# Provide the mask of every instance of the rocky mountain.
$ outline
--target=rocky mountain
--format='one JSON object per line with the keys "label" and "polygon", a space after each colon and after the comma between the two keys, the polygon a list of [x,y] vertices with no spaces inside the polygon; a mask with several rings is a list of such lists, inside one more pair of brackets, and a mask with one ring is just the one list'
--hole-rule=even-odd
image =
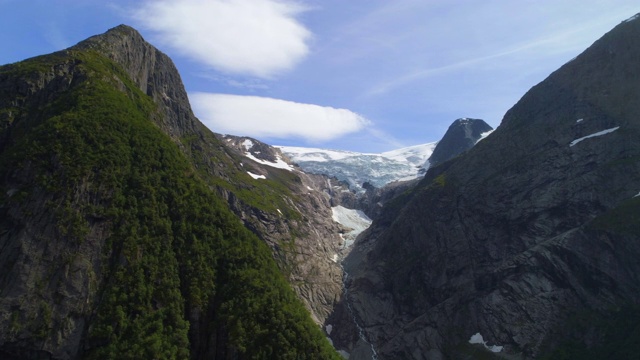
{"label": "rocky mountain", "polygon": [[640,102],[636,94],[640,93],[640,20],[637,15],[614,28],[575,59],[567,63],[529,91],[505,115],[501,124],[491,135],[452,160],[430,168],[423,180],[414,188],[386,204],[370,228],[360,236],[343,265],[348,276],[344,300],[330,319],[334,344],[349,351],[352,359],[636,359],[638,355],[640,312],[640,217]]}
{"label": "rocky mountain", "polygon": [[[0,357],[4,359],[214,358],[218,359],[281,358],[325,359],[338,357],[286,281],[305,276],[295,288],[321,323],[341,289],[341,272],[332,255],[340,248],[339,225],[332,221],[314,221],[332,215],[326,194],[311,195],[312,180],[287,169],[271,169],[240,155],[194,118],[181,79],[171,60],[147,42],[131,27],[120,26],[63,51],[0,67]],[[318,284],[309,273],[326,272]]]}
{"label": "rocky mountain", "polygon": [[434,166],[457,156],[463,152],[471,148],[479,141],[490,134],[494,129],[484,121],[479,119],[462,118],[456,120],[452,123],[443,137],[437,144],[429,158],[429,165]]}

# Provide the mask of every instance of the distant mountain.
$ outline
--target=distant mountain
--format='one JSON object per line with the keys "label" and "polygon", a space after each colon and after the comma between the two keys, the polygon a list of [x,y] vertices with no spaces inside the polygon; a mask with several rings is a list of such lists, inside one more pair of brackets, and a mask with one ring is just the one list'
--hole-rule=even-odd
{"label": "distant mountain", "polygon": [[377,154],[313,148],[278,146],[287,157],[306,172],[331,176],[346,182],[355,190],[359,192],[364,191],[363,184],[369,183],[377,187],[381,187],[391,182],[403,180],[410,180],[423,176],[426,169],[425,165],[437,143],[428,143]]}
{"label": "distant mountain", "polygon": [[386,204],[371,226],[357,238],[354,248],[343,264],[348,275],[343,306],[331,319],[333,342],[351,353],[350,359],[371,359],[373,354],[382,359],[637,359],[640,350],[640,177],[640,19],[638,14],[614,28],[573,60],[531,89],[506,113],[500,126],[488,137],[450,161],[431,167],[419,184]]}
{"label": "distant mountain", "polygon": [[490,134],[494,129],[484,121],[479,119],[461,118],[452,123],[443,137],[438,143],[429,159],[430,166],[434,166],[452,158],[473,147],[479,141]]}

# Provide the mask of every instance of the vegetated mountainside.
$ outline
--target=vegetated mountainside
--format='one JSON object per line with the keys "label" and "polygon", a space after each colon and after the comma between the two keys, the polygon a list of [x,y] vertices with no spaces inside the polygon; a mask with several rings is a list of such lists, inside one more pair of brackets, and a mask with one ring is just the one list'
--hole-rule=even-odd
{"label": "vegetated mountainside", "polygon": [[[371,358],[370,341],[379,359],[464,359],[485,358],[528,359],[636,359],[638,355],[640,312],[640,171],[640,21],[637,16],[619,25],[578,56],[531,89],[505,116],[499,128],[463,155],[432,168],[416,188],[386,205],[374,224],[361,236],[344,264],[349,276],[347,287],[349,305],[364,332],[362,337],[336,330],[331,336],[335,343],[352,351],[352,359]],[[352,319],[346,316],[339,324],[348,324]]]}
{"label": "vegetated mountainside", "polygon": [[450,159],[473,147],[476,143],[491,132],[494,129],[483,120],[479,119],[461,118],[452,123],[443,137],[438,143],[433,152],[429,158],[429,165],[434,166]]}
{"label": "vegetated mountainside", "polygon": [[245,227],[220,195],[225,194],[264,212],[280,210],[284,217],[295,218],[298,214],[281,195],[288,190],[253,182],[230,151],[192,115],[180,77],[170,59],[147,43],[132,28],[120,26],[66,50],[0,67],[0,355],[3,359],[148,358],[163,359],[338,358],[277,267],[269,247]]}
{"label": "vegetated mountainside", "polygon": [[[84,48],[104,49],[103,53],[124,68],[139,88],[153,98],[165,115],[158,124],[191,160],[200,175],[228,204],[231,209],[240,217],[244,224],[270,246],[279,266],[312,314],[315,321],[320,324],[332,310],[342,290],[341,269],[333,260],[340,247],[339,227],[331,219],[331,210],[327,203],[324,181],[310,179],[300,172],[292,172],[246,159],[246,154],[240,153],[226,140],[220,140],[221,136],[213,133],[194,117],[178,73],[169,58],[159,52],[131,28],[125,37],[121,31],[110,31],[102,35],[91,38],[78,45]],[[252,164],[255,173],[269,174],[268,179],[254,179],[243,165]]]}

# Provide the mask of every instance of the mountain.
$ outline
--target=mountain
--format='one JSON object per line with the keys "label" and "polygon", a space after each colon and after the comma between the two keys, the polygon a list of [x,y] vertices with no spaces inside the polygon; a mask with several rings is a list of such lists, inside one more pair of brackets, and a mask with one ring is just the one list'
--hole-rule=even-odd
{"label": "mountain", "polygon": [[[65,50],[0,67],[0,357],[4,359],[152,359],[339,358],[286,280],[296,273],[296,263],[289,260],[308,248],[300,248],[301,241],[317,238],[292,232],[314,229],[305,206],[318,206],[313,210],[331,216],[331,209],[324,196],[309,197],[303,206],[292,202],[303,186],[301,177],[282,168],[267,172],[271,179],[254,179],[247,171],[265,171],[256,164],[249,170],[242,164],[246,161],[194,118],[179,74],[170,59],[148,43],[131,27],[119,26]],[[305,270],[315,269],[320,255],[329,257],[330,245],[313,255]],[[338,279],[323,283],[323,287],[341,289],[339,266],[334,266]],[[327,233],[340,228],[332,221],[327,221]],[[306,246],[320,247],[332,240],[318,232],[325,242]],[[335,248],[340,240],[336,230]]]}
{"label": "mountain", "polygon": [[479,141],[490,134],[494,129],[484,121],[479,119],[461,118],[452,123],[443,137],[437,144],[429,158],[430,165],[434,166],[452,158],[473,147]]}
{"label": "mountain", "polygon": [[636,16],[620,24],[528,92],[505,115],[501,124],[491,135],[452,160],[431,167],[417,186],[386,204],[370,228],[361,234],[343,265],[348,275],[343,303],[330,318],[334,344],[351,352],[351,359],[512,359],[636,359],[639,350],[640,296],[640,194],[640,68],[640,18]]}
{"label": "mountain", "polygon": [[363,184],[368,183],[376,187],[381,187],[391,182],[414,179],[423,176],[425,170],[425,165],[437,143],[428,143],[377,154],[372,154],[347,151],[312,148],[279,146],[280,150],[293,162],[307,173],[322,174],[347,182],[351,188],[358,192],[364,192]]}

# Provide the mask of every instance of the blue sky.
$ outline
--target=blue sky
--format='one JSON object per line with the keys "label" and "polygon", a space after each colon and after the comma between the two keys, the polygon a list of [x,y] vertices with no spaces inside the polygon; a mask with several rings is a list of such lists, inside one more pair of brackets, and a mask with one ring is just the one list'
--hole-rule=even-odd
{"label": "blue sky", "polygon": [[150,0],[136,1],[52,0],[0,0],[0,65],[62,49],[123,23],[137,28],[145,38],[172,58],[179,70],[197,116],[215,132],[251,136],[274,145],[307,146],[368,152],[379,152],[438,140],[453,120],[463,117],[481,118],[496,128],[504,114],[531,87],[578,54],[616,25],[640,11],[637,1],[617,0],[598,1],[588,0],[448,0]]}

